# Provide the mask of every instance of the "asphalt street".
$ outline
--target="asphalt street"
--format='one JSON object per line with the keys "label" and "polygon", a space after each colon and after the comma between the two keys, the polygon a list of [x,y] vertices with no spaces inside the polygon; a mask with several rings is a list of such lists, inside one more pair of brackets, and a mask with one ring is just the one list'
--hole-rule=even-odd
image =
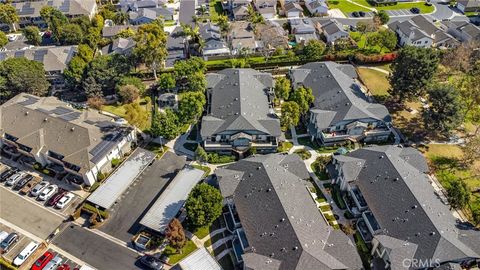
{"label": "asphalt street", "polygon": [[94,267],[99,270],[107,270],[116,269],[114,270],[141,269],[136,264],[137,258],[139,255],[135,252],[117,243],[113,242],[77,225],[70,223],[59,235],[54,238],[53,244],[72,255]]}
{"label": "asphalt street", "polygon": [[111,213],[109,218],[106,222],[99,230],[126,242],[130,241],[133,235],[137,233],[140,227],[139,222],[143,216],[161,193],[167,184],[185,164],[185,158],[177,155],[171,152],[166,152],[162,158],[157,160],[140,175],[123,195],[121,200],[110,210]]}

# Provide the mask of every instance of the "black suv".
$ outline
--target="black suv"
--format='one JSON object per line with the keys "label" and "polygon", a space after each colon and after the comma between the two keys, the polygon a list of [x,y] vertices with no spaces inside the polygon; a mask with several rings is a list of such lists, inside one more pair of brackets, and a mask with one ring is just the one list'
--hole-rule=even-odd
{"label": "black suv", "polygon": [[420,13],[420,9],[415,7],[413,8],[411,8],[410,11],[415,14],[419,14]]}
{"label": "black suv", "polygon": [[13,189],[15,190],[19,190],[23,188],[27,183],[33,179],[33,176],[29,174],[28,174],[25,176],[16,183]]}
{"label": "black suv", "polygon": [[0,182],[2,182],[6,181],[9,177],[18,172],[18,169],[16,168],[11,168],[6,170],[0,174]]}

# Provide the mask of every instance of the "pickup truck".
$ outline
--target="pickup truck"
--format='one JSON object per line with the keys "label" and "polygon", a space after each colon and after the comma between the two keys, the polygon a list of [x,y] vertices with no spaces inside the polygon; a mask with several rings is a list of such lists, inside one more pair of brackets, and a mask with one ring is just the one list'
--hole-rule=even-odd
{"label": "pickup truck", "polygon": [[25,185],[19,192],[19,194],[24,195],[28,194],[32,188],[36,186],[37,184],[41,182],[41,178],[36,176],[34,176],[34,178]]}

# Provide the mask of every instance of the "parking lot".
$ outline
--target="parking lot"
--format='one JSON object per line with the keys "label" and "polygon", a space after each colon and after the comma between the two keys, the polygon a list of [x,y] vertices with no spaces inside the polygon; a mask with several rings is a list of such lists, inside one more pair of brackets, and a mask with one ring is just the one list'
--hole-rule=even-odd
{"label": "parking lot", "polygon": [[8,261],[12,261],[31,241],[34,241],[32,239],[9,227],[1,223],[0,224],[0,231],[3,231],[9,233],[17,233],[19,236],[18,241],[10,246],[8,252],[7,252],[1,255]]}
{"label": "parking lot", "polygon": [[402,9],[398,10],[388,10],[386,11],[389,16],[399,16],[416,15],[414,14],[410,11],[411,10],[406,9]]}
{"label": "parking lot", "polygon": [[[72,193],[74,196],[72,200],[64,208],[60,209],[47,205],[48,199],[44,201],[39,200],[35,197],[28,193],[26,194],[20,194],[21,189],[17,190],[14,189],[14,186],[7,186],[5,181],[0,188],[6,189],[6,190],[15,194],[22,197],[30,202],[39,206],[40,207],[46,207],[50,210],[55,212],[65,217],[65,218],[74,212],[76,207],[82,202],[82,198]],[[30,173],[36,178],[38,182],[45,179],[37,173],[33,174],[31,172],[21,170],[25,173]],[[3,164],[0,168],[0,173],[12,167]]]}
{"label": "parking lot", "polygon": [[147,167],[143,173],[135,180],[129,188],[122,196],[121,200],[110,209],[110,216],[100,230],[125,242],[129,242],[134,235],[138,232],[140,226],[139,222],[151,205],[156,199],[169,181],[176,175],[176,171],[180,170],[185,164],[185,158],[178,156],[171,152],[166,152],[162,158],[154,162],[151,166]]}

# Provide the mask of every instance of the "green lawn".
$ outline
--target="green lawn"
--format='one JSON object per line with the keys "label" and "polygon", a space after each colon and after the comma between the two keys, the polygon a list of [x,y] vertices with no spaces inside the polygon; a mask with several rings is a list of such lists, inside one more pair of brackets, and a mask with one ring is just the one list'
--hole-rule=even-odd
{"label": "green lawn", "polygon": [[366,49],[370,49],[374,50],[379,53],[385,53],[390,52],[389,50],[385,48],[381,48],[380,46],[369,46],[365,43],[367,43],[367,38],[373,34],[374,33],[368,33],[363,35],[359,32],[349,32],[350,36],[357,44],[358,48]]}
{"label": "green lawn", "polygon": [[371,69],[365,68],[358,68],[358,72],[360,77],[362,81],[369,90],[374,96],[388,96],[388,90],[390,86],[388,79],[388,75],[379,71]]}
{"label": "green lawn", "polygon": [[306,160],[310,158],[311,157],[311,153],[308,151],[304,149],[298,149],[293,152],[300,156],[302,160]]}
{"label": "green lawn", "polygon": [[195,168],[202,170],[205,172],[204,174],[204,178],[205,177],[209,175],[211,171],[210,167],[206,166],[199,165],[195,164],[191,165]]}
{"label": "green lawn", "polygon": [[366,12],[370,11],[370,10],[352,3],[345,0],[329,0],[328,3],[329,9],[339,9],[344,13],[346,14],[349,13],[356,11],[362,11]]}
{"label": "green lawn", "polygon": [[[458,146],[454,145],[446,145],[430,144],[424,149],[422,149],[430,162],[437,178],[444,187],[448,187],[453,179],[460,179],[466,183],[468,187],[472,190],[480,187],[480,177],[479,175],[480,161],[475,162],[474,164],[468,167],[463,166],[461,160],[463,153],[462,149]],[[470,200],[470,206],[472,209],[476,209],[480,208],[480,194],[476,193],[472,193]]]}
{"label": "green lawn", "polygon": [[162,148],[162,145],[152,142],[150,142],[145,148],[150,151],[155,153],[156,155],[157,153],[157,158],[159,158],[167,151],[168,147],[164,146]]}
{"label": "green lawn", "polygon": [[280,152],[288,152],[293,146],[294,145],[290,142],[281,142],[279,146],[278,147],[277,151]]}
{"label": "green lawn", "polygon": [[207,236],[210,232],[210,230],[209,226],[204,226],[206,227],[201,227],[196,229],[193,233],[200,239],[202,239]]}
{"label": "green lawn", "polygon": [[398,3],[394,5],[378,6],[374,6],[370,4],[369,4],[368,0],[352,0],[355,2],[362,5],[369,7],[374,8],[377,10],[389,10],[410,9],[414,7],[415,7],[419,8],[421,13],[430,13],[434,11],[434,8],[432,4],[432,6],[428,6],[423,2],[414,2],[402,3]]}
{"label": "green lawn", "polygon": [[213,0],[209,2],[210,10],[210,19],[215,22],[218,20],[219,15],[223,14],[223,10],[221,0]]}
{"label": "green lawn", "polygon": [[196,245],[190,240],[188,240],[186,244],[183,248],[181,253],[177,253],[175,249],[174,249],[169,245],[166,247],[163,253],[164,254],[168,256],[168,263],[172,265],[176,264],[178,262],[184,258],[197,249]]}
{"label": "green lawn", "polygon": [[168,21],[164,21],[164,26],[168,26],[166,27],[170,26],[173,26],[177,23],[173,20],[166,20]]}
{"label": "green lawn", "polygon": [[[146,100],[145,97],[135,101],[144,109],[148,115],[148,120],[146,121],[145,122],[143,126],[139,126],[138,128],[144,131],[149,129],[150,128],[151,120],[150,122],[151,116],[152,106],[150,100]],[[115,103],[117,104],[113,104],[107,105],[102,106],[102,110],[111,113],[120,117],[125,118],[126,112],[125,104]]]}

